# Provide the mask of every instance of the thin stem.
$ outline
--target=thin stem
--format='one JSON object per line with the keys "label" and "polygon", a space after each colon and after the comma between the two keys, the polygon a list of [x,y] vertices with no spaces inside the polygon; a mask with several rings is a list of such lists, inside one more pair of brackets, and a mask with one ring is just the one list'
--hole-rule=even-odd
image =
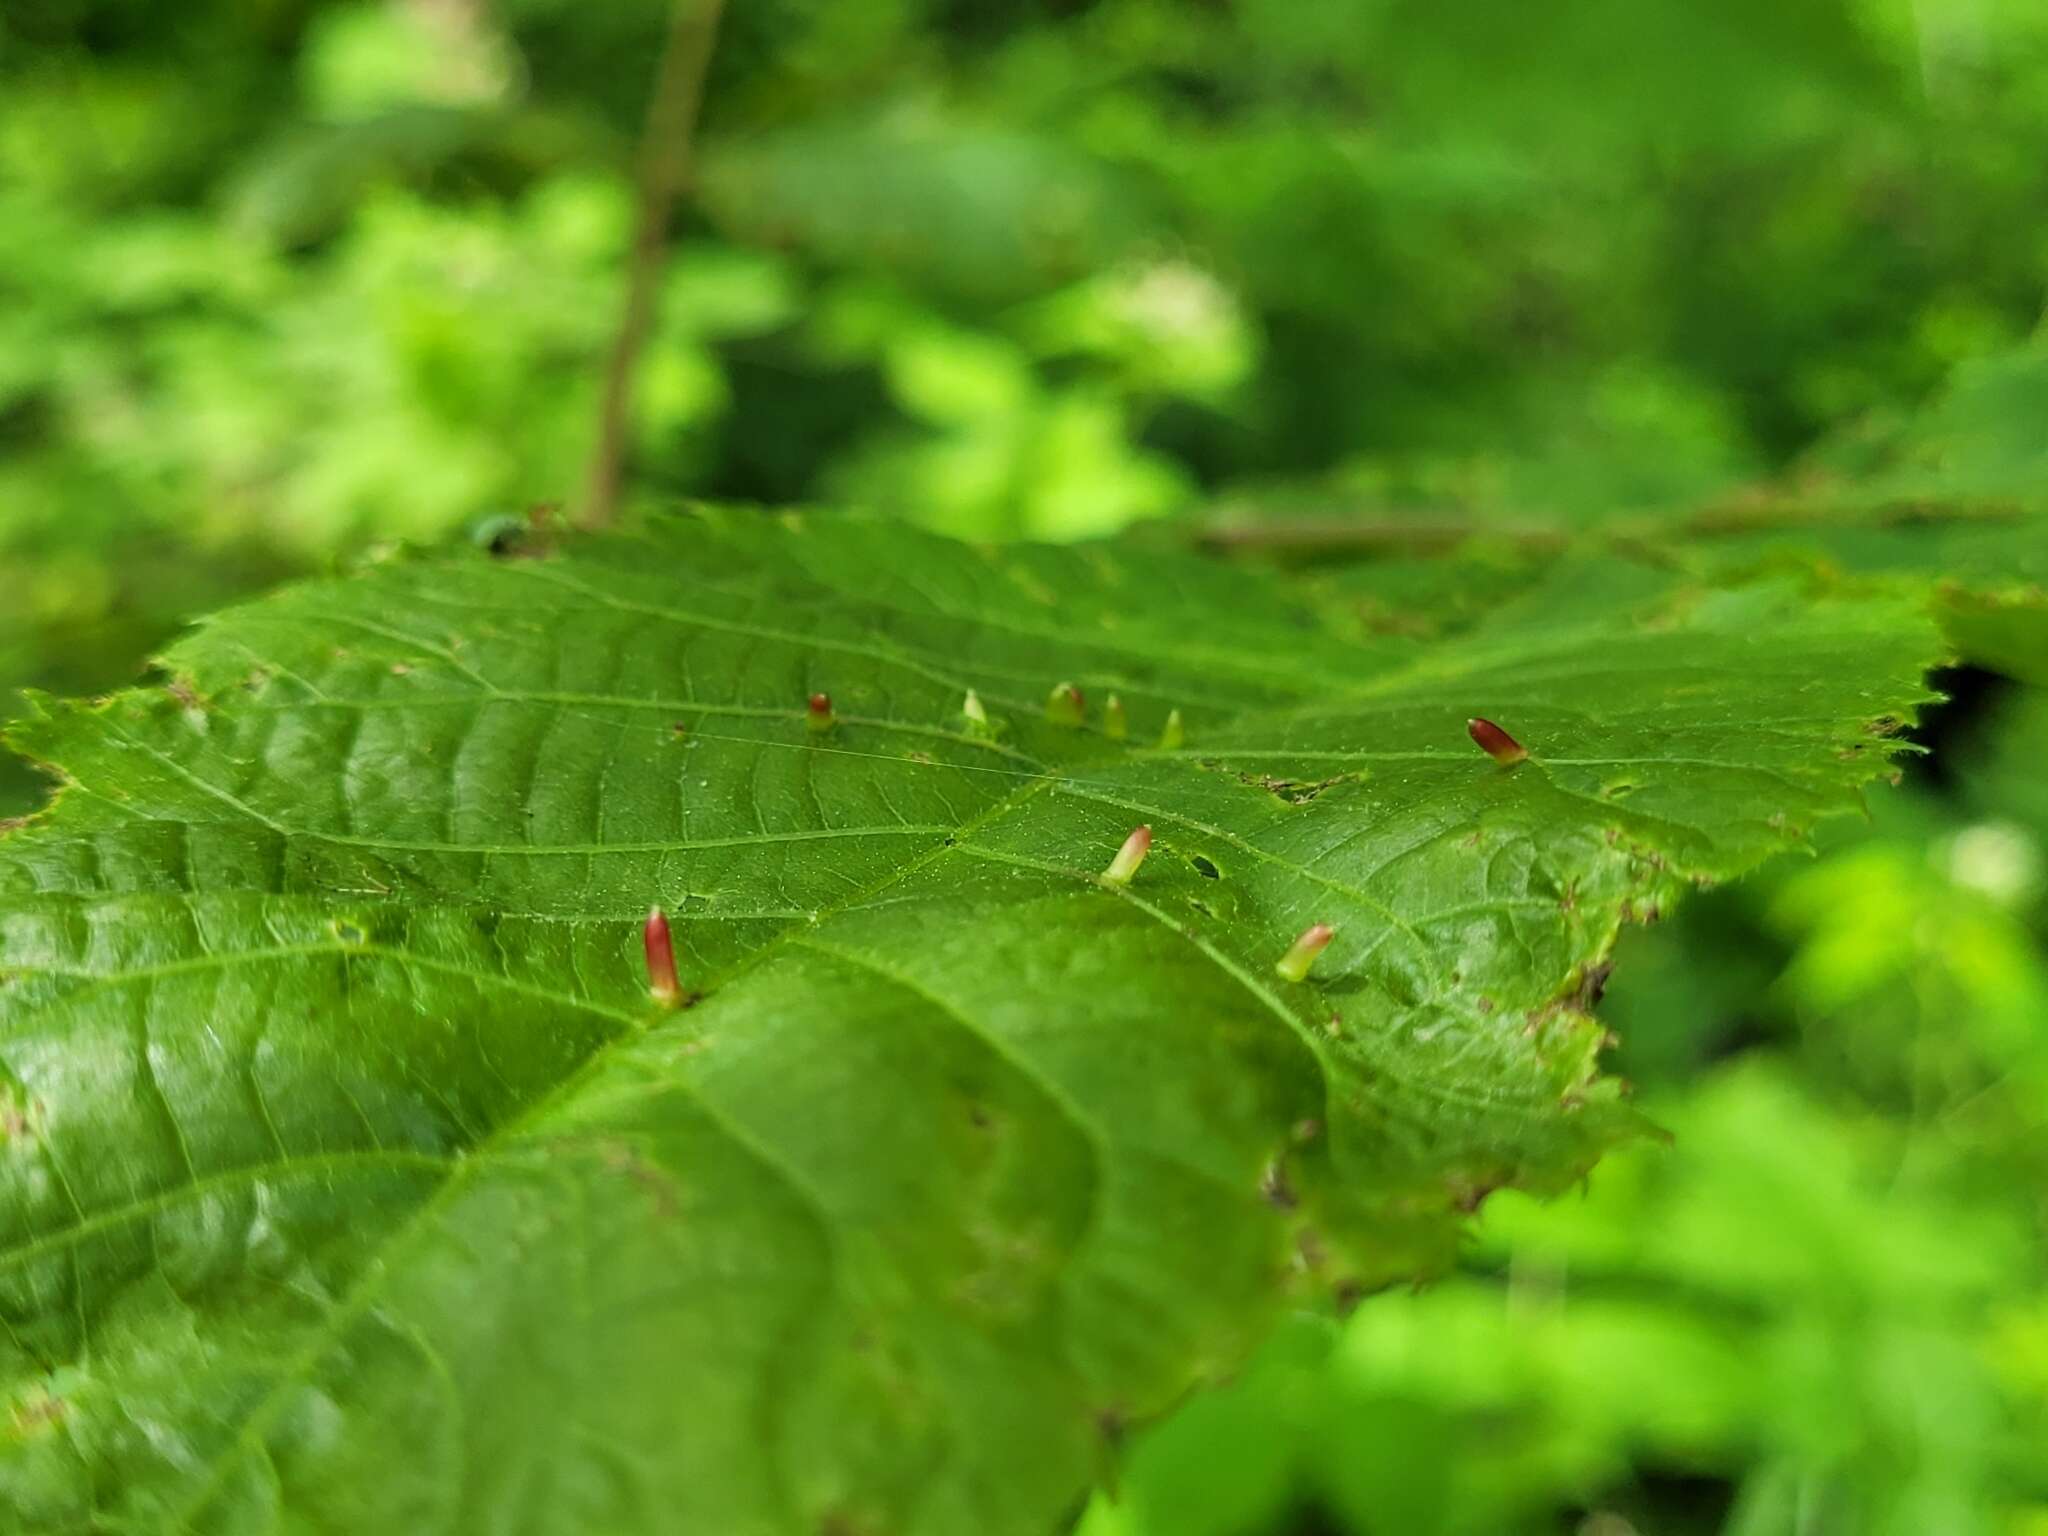
{"label": "thin stem", "polygon": [[724,0],[677,0],[659,64],[641,146],[638,220],[629,268],[624,309],[607,365],[597,438],[587,470],[579,521],[587,528],[601,528],[614,520],[624,480],[634,387],[640,358],[655,321],[672,213],[694,170],[696,124]]}

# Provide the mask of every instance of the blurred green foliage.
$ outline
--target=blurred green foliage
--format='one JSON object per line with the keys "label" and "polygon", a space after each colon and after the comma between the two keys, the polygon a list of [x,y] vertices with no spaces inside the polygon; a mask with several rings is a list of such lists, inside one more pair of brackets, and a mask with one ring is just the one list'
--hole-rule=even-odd
{"label": "blurred green foliage", "polygon": [[[872,503],[968,537],[1075,537],[1218,506],[1253,522],[1309,510],[1404,523],[1567,522],[1743,503],[1760,482],[1831,505],[2040,504],[2048,483],[2048,349],[2036,333],[2048,247],[2048,10],[2031,0],[1196,0],[853,0],[733,6],[712,68],[698,192],[681,230],[635,404],[636,493]],[[2048,704],[2012,688],[1939,742],[1942,767],[1821,859],[1629,937],[1609,1007],[1648,1105],[1677,1139],[1612,1161],[1577,1203],[1492,1202],[1464,1272],[1420,1296],[1373,1299],[1342,1325],[1304,1319],[1241,1380],[1150,1435],[1083,1524],[1091,1536],[1269,1533],[2048,1532],[2048,969],[2042,954]],[[0,687],[107,688],[182,619],[288,573],[572,494],[588,446],[633,213],[628,166],[667,6],[654,0],[11,0],[0,12]],[[1450,619],[1516,551],[1482,541],[1460,565],[1428,569]],[[33,781],[0,759],[0,815],[33,803]],[[2013,673],[2048,684],[2048,659],[2014,650]]]}
{"label": "blurred green foliage", "polygon": [[1646,1109],[1674,1138],[1609,1157],[1577,1198],[1545,1206],[1511,1194],[1490,1201],[1459,1275],[1413,1297],[1368,1301],[1344,1325],[1305,1317],[1229,1390],[1198,1402],[1144,1441],[1115,1500],[1100,1499],[1081,1529],[1089,1536],[1207,1536],[1296,1529],[1451,1536],[1503,1533],[2015,1533],[2048,1530],[2048,1304],[2042,1249],[2048,1226],[2048,997],[2041,822],[1979,818],[1980,795],[2010,810],[1995,776],[2048,748],[2048,715],[2038,694],[2007,701],[1963,793],[1910,790],[1820,859],[1707,898],[1668,927],[1626,937],[1603,1015],[1618,1027]]}
{"label": "blurred green foliage", "polygon": [[[2027,0],[1579,1],[1244,0],[965,5],[949,0],[735,7],[714,63],[700,180],[638,396],[639,491],[876,503],[969,535],[1078,537],[1223,498],[1257,509],[1303,488],[1352,508],[1570,518],[1697,504],[1786,467],[1876,497],[2029,495],[2048,366],[2030,345],[2047,242],[2034,218],[2048,181],[2048,18]],[[174,620],[274,572],[573,492],[591,431],[595,369],[614,324],[631,201],[626,171],[666,0],[194,0],[15,0],[0,18],[0,548],[16,598],[0,617],[0,680],[103,687]]]}

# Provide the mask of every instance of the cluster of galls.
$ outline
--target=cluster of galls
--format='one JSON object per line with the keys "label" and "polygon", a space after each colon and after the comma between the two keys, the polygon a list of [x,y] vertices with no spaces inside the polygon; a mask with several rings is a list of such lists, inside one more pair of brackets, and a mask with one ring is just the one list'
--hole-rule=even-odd
{"label": "cluster of galls", "polygon": [[[696,999],[680,983],[670,925],[661,907],[651,908],[643,930],[650,994],[657,1004],[668,1009],[683,1007]],[[1308,926],[1275,963],[1274,972],[1286,982],[1302,982],[1334,936],[1334,927],[1320,922]],[[1132,885],[1151,848],[1152,829],[1142,824],[1131,831],[1099,879],[1113,888]],[[1473,718],[1466,723],[1472,740],[1501,766],[1511,767],[1527,759],[1526,749],[1502,728],[1487,719]],[[1070,682],[1056,684],[1048,700],[1047,717],[1053,723],[1077,727],[1085,721],[1085,702],[1081,691]],[[829,732],[837,722],[829,694],[816,692],[807,700],[807,726],[815,734]],[[1121,699],[1111,694],[1105,709],[1105,734],[1122,740],[1128,729]],[[1161,743],[1161,750],[1178,749],[1183,732],[1178,709],[1170,713]],[[971,726],[988,727],[987,715],[978,697],[970,690],[962,712]]]}

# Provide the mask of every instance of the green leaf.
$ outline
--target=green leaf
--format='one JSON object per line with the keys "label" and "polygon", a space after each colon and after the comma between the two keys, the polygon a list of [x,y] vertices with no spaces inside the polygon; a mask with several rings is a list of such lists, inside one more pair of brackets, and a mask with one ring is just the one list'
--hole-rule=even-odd
{"label": "green leaf", "polygon": [[[167,656],[167,686],[41,710],[11,738],[63,777],[55,805],[0,844],[0,1526],[26,1532],[1048,1532],[1070,1513],[1127,1424],[1239,1364],[1285,1305],[1436,1271],[1489,1188],[1560,1189],[1639,1124],[1597,1065],[1591,1003],[1620,928],[1783,847],[1881,770],[1941,642],[1916,606],[1851,588],[1555,580],[1442,638],[1358,637],[1266,576],[1122,544],[978,551],[871,520],[710,513],[518,560],[463,549],[297,588],[212,620]],[[639,928],[651,903],[672,914],[695,1007],[664,1014],[647,997]],[[1282,980],[1274,962],[1314,922],[1337,932],[1304,981]],[[1504,769],[1466,739],[1469,715],[1498,721],[1531,755]],[[1137,823],[1156,841],[1129,886],[1097,878]],[[1078,727],[1045,706],[1063,680],[1086,697]],[[811,692],[830,692],[837,724],[807,728]],[[1107,694],[1122,700],[1130,739],[1105,734]],[[1152,747],[1177,709],[1186,745]]]}

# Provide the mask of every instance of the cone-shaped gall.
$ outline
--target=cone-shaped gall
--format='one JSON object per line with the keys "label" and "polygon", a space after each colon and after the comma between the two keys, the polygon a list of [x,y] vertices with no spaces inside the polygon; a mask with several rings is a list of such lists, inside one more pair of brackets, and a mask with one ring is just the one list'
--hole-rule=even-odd
{"label": "cone-shaped gall", "polygon": [[1305,979],[1316,959],[1329,944],[1334,934],[1334,929],[1326,924],[1317,923],[1305,930],[1275,965],[1275,972],[1286,981],[1299,982]]}
{"label": "cone-shaped gall", "polygon": [[1525,760],[1528,755],[1526,749],[1502,728],[1491,721],[1481,718],[1468,719],[1468,731],[1473,741],[1501,766],[1512,766]]}
{"label": "cone-shaped gall", "polygon": [[678,974],[671,929],[664,912],[658,906],[650,909],[643,932],[650,993],[661,1007],[672,1009],[681,1005],[684,997]]}
{"label": "cone-shaped gall", "polygon": [[1131,832],[1102,876],[1104,882],[1117,885],[1128,885],[1135,876],[1149,851],[1152,840],[1151,827],[1142,824]]}

